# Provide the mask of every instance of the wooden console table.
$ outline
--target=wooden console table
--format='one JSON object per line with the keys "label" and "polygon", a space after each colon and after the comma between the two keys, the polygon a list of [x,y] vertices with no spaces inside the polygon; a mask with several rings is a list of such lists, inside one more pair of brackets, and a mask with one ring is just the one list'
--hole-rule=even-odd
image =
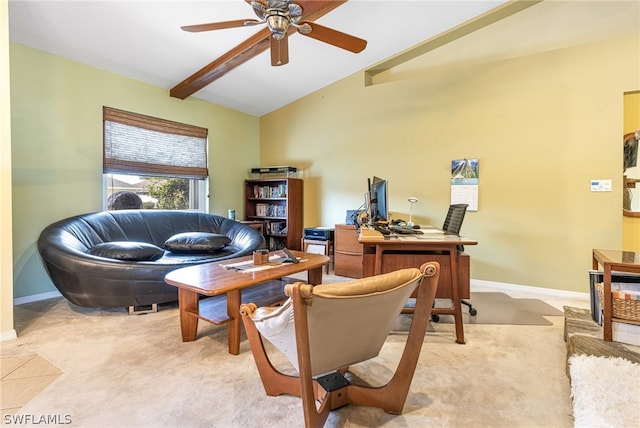
{"label": "wooden console table", "polygon": [[428,234],[416,236],[406,235],[386,237],[368,233],[368,236],[360,236],[358,241],[363,247],[363,270],[365,277],[407,267],[417,267],[425,261],[438,261],[441,265],[441,273],[436,298],[451,298],[453,307],[445,308],[436,308],[432,309],[432,314],[446,314],[454,316],[456,333],[456,343],[465,344],[461,305],[462,294],[461,287],[461,278],[464,274],[467,280],[466,287],[462,287],[465,294],[469,294],[468,281],[469,270],[468,255],[459,253],[457,247],[467,245],[477,245],[478,241],[453,235],[436,234],[432,235]]}
{"label": "wooden console table", "polygon": [[636,323],[629,320],[613,318],[612,313],[611,279],[612,271],[619,272],[640,273],[640,252],[597,249],[593,249],[592,260],[594,270],[598,270],[600,264],[603,268],[603,287],[604,301],[602,302],[603,314],[603,337],[605,341],[612,341],[612,321],[628,323]]}

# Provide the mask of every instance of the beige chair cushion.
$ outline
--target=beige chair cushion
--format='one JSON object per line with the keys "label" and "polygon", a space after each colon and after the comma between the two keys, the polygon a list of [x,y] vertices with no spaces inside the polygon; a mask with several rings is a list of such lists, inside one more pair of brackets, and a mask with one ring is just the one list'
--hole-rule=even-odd
{"label": "beige chair cushion", "polygon": [[[311,301],[307,308],[312,375],[316,376],[360,362],[377,356],[395,320],[423,275],[418,269],[404,269],[394,272],[337,284],[323,284],[313,287]],[[293,312],[293,304],[289,298],[281,307],[268,307],[258,308],[251,316],[260,334],[285,354],[294,367],[298,369]]]}

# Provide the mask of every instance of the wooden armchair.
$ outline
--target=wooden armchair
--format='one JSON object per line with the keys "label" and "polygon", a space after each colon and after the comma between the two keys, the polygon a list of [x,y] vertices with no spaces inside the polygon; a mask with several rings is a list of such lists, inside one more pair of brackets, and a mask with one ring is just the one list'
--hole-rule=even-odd
{"label": "wooden armchair", "polygon": [[[285,291],[289,298],[282,306],[257,308],[254,304],[242,305],[241,312],[251,349],[267,395],[293,394],[302,398],[306,427],[322,427],[331,410],[349,404],[378,407],[389,413],[401,414],[419,357],[437,287],[440,267],[437,262],[423,264],[420,269],[412,268],[347,282],[312,286],[301,282],[287,285]],[[402,308],[417,286],[416,306],[405,348],[395,373],[386,385],[379,387],[352,384],[344,376],[349,366],[377,356]],[[262,338],[266,338],[286,355],[298,372],[299,376],[285,375],[273,366],[265,349]]]}

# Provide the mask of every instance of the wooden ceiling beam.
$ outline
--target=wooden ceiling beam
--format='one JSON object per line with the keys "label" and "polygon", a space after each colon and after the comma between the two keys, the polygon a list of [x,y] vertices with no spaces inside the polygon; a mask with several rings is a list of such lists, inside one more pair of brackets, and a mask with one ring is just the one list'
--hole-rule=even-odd
{"label": "wooden ceiling beam", "polygon": [[[264,28],[257,33],[201,69],[175,86],[170,91],[170,96],[182,99],[186,98],[223,76],[230,71],[269,48],[270,44],[270,32],[269,28]],[[303,21],[313,21],[328,13],[346,2],[348,0],[306,0],[299,0],[295,2],[303,8]],[[289,29],[290,34],[296,31],[294,27]]]}

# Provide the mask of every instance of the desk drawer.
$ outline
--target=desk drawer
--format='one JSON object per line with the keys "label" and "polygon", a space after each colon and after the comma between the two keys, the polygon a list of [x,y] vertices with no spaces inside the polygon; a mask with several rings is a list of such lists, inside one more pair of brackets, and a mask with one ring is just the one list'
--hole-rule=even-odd
{"label": "desk drawer", "polygon": [[335,250],[334,251],[334,274],[336,275],[354,278],[363,278],[363,257],[361,253],[353,253]]}
{"label": "desk drawer", "polygon": [[334,243],[336,252],[357,253],[362,253],[362,244],[359,243],[357,239],[356,227],[353,225],[335,225],[334,234]]}

